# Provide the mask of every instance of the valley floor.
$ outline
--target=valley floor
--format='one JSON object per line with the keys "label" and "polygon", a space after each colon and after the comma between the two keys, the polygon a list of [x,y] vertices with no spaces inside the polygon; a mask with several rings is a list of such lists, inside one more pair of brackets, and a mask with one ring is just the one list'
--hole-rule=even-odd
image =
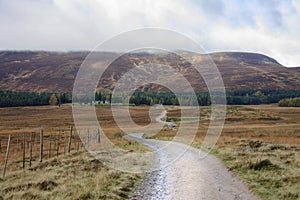
{"label": "valley floor", "polygon": [[[17,143],[17,134],[28,134],[32,132],[38,134],[41,128],[45,131],[45,137],[49,137],[52,133],[60,130],[67,132],[73,124],[72,109],[68,104],[60,107],[50,106],[8,108],[0,108],[0,163],[0,169],[2,173],[8,134],[11,134],[13,139],[12,151],[9,156],[7,173],[5,178],[0,178],[0,197],[12,199],[50,199],[55,197],[64,199],[69,196],[73,199],[105,198],[122,199],[129,197],[144,175],[129,174],[112,170],[83,151],[64,155],[62,147],[57,158],[54,153],[48,155],[50,146],[48,141],[45,145],[45,162],[38,164],[38,145],[33,153],[34,163],[30,169],[26,160],[26,168],[22,170],[22,159],[21,142]],[[299,180],[300,168],[300,108],[282,108],[275,105],[261,105],[259,106],[228,106],[226,122],[221,135],[211,153],[222,159],[227,168],[243,180],[253,192],[263,199],[299,199],[300,184]],[[165,107],[167,111],[167,121],[177,124],[176,128],[165,127],[157,134],[148,137],[163,140],[172,140],[180,123],[188,124],[190,120],[199,120],[200,127],[192,145],[193,147],[200,148],[208,126],[210,111],[209,107],[200,107],[200,119],[180,119],[180,107]],[[123,138],[124,134],[115,124],[109,107],[96,107],[97,116],[106,135],[114,144],[127,151],[135,151],[139,152],[150,151],[148,147],[136,141]],[[149,124],[151,120],[148,114],[150,107],[144,106],[130,107],[130,113],[133,121],[142,126]],[[29,148],[26,144],[26,153]]]}

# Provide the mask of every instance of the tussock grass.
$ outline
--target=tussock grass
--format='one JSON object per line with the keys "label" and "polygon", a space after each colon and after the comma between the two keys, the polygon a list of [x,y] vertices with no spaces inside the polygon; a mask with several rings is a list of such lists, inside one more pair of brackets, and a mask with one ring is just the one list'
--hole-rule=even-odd
{"label": "tussock grass", "polygon": [[24,171],[17,171],[0,180],[0,198],[9,199],[124,199],[128,198],[138,182],[142,177],[142,175],[125,173],[108,168],[99,161],[84,151],[83,153],[79,153],[71,154],[65,157],[60,156],[60,157],[48,160]]}
{"label": "tussock grass", "polygon": [[[237,146],[229,143],[225,146],[220,147],[212,153],[221,158],[228,167],[228,168],[236,173],[245,180],[246,180],[251,189],[261,196],[264,199],[299,199],[300,183],[300,150],[299,146],[281,145],[275,145],[271,143],[248,140],[238,140]],[[259,143],[259,146],[253,146],[253,143]]]}

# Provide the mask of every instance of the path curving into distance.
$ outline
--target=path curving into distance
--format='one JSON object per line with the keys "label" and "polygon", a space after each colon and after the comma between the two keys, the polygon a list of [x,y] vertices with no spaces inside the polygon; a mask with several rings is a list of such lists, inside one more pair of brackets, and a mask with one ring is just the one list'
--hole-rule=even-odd
{"label": "path curving into distance", "polygon": [[[232,200],[236,199],[247,200],[255,200],[259,198],[252,194],[244,183],[230,172],[219,159],[211,155],[207,155],[206,157],[201,159],[200,156],[203,152],[197,149],[193,148],[181,143],[155,140],[142,138],[143,134],[130,134],[125,137],[127,138],[134,139],[150,147],[153,151],[155,155],[154,161],[156,165],[165,166],[158,170],[149,173],[144,181],[143,181],[130,199],[138,200],[142,199],[145,200],[178,199],[201,200],[201,199],[212,200],[222,199],[223,200]],[[169,164],[170,158],[177,158],[175,162]],[[186,152],[178,158],[178,152],[182,151]],[[159,151],[157,150],[163,147],[163,150]]]}

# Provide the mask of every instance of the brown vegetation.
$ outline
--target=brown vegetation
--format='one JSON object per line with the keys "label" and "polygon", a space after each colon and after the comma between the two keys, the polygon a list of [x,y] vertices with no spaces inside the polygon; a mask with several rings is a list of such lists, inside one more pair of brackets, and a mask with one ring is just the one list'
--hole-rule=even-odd
{"label": "brown vegetation", "polygon": [[[0,179],[0,198],[11,199],[99,199],[126,199],[142,176],[143,174],[136,175],[122,172],[112,169],[104,165],[85,151],[85,147],[82,144],[77,135],[76,152],[74,144],[74,135],[77,129],[74,129],[71,144],[71,154],[67,152],[66,147],[68,141],[70,126],[73,126],[72,110],[70,105],[64,105],[60,107],[54,106],[24,107],[12,108],[0,108],[1,112],[0,119],[1,123],[0,132],[1,145],[0,158],[0,170],[2,175],[4,158],[5,156],[8,134],[12,135],[12,139],[8,162],[7,172],[5,178]],[[97,113],[100,120],[101,118],[101,126],[112,142],[125,150],[134,151],[144,151],[148,149],[136,141],[121,138],[124,134],[114,123],[109,107],[97,107]],[[148,107],[140,107],[139,109],[133,108],[131,114],[134,120],[141,125],[148,123],[149,118],[144,111],[148,110]],[[44,132],[44,158],[42,163],[39,162],[39,133],[41,128]],[[34,133],[35,137],[33,145],[33,156],[32,167],[29,166],[29,137],[30,133]],[[25,169],[22,169],[22,159],[23,135],[26,136],[25,148],[26,154],[26,158]],[[55,142],[54,137],[58,138],[58,132],[60,132],[60,147],[58,150],[59,155],[57,157],[57,139]]]}
{"label": "brown vegetation", "polygon": [[[0,52],[0,90],[29,91],[72,92],[74,82],[78,69],[89,52],[83,52],[57,53],[51,52],[5,52]],[[222,53],[214,53],[210,55],[216,64],[222,76],[226,88],[231,89],[259,89],[263,88],[274,89],[299,89],[299,84],[300,68],[287,68],[279,64],[273,59],[263,55],[253,53],[226,52]],[[151,54],[128,54],[119,58],[112,63],[103,75],[99,83],[98,88],[103,91],[106,90],[112,90],[117,80],[126,72],[139,64],[144,64],[150,61],[154,63],[158,63],[172,66],[186,77],[196,91],[203,90],[207,90],[206,86],[198,72],[193,69],[187,61],[185,61],[174,54],[155,55]],[[167,90],[157,85],[150,85],[148,89],[156,91]],[[109,57],[110,53],[101,53]],[[190,54],[190,56],[197,56]]]}
{"label": "brown vegetation", "polygon": [[109,168],[105,166],[99,161],[87,153],[83,153],[81,152],[48,160],[25,171],[17,171],[3,179],[0,179],[0,199],[22,199],[26,200],[37,199],[101,199],[127,199],[142,176],[137,174],[131,174],[118,171]]}
{"label": "brown vegetation", "polygon": [[[259,106],[228,106],[227,119],[222,134],[219,139],[216,148],[211,152],[221,158],[227,166],[241,177],[248,183],[252,190],[259,194],[264,199],[295,199],[299,198],[300,148],[300,108],[284,108],[273,105],[263,105]],[[46,106],[36,107],[2,108],[0,117],[1,125],[0,132],[2,140],[1,162],[2,162],[5,150],[5,142],[8,134],[38,132],[42,123],[45,131],[61,129],[67,131],[73,123],[71,107],[67,105],[59,107]],[[61,159],[66,159],[63,157],[53,158],[41,164],[35,163],[32,170],[18,171],[14,172],[10,171],[5,179],[2,179],[0,183],[7,188],[6,182],[12,185],[20,185],[18,189],[13,189],[7,195],[16,194],[15,198],[24,198],[28,195],[36,195],[40,198],[47,198],[54,195],[59,195],[61,187],[64,183],[72,188],[70,180],[65,179],[56,181],[50,178],[40,179],[36,181],[28,181],[27,174],[31,177],[41,167],[40,173],[46,173],[62,174],[64,170],[60,166]],[[121,138],[124,134],[115,124],[109,107],[96,107],[97,115],[100,120],[101,126],[107,135],[120,147],[129,150],[145,151],[145,147],[136,142]],[[196,120],[200,121],[200,127],[192,146],[200,148],[209,123],[210,107],[200,107],[200,119],[184,119],[181,123],[179,107],[168,107],[168,121],[184,125]],[[131,107],[130,112],[133,119],[138,124],[144,126],[151,122],[148,113],[149,107]],[[171,140],[176,133],[176,128],[165,128],[157,134],[156,138]],[[21,169],[21,152],[16,150],[10,156],[9,165]],[[132,175],[116,172],[127,178],[121,178],[118,183],[122,184],[131,179],[133,186],[140,178],[132,178]],[[98,197],[103,191],[96,194],[86,188],[85,192],[77,192],[75,198],[88,192],[87,197]],[[68,154],[68,159],[75,159],[86,153]],[[99,163],[99,170],[105,174],[110,170]],[[40,193],[44,185],[49,186],[52,192]],[[85,185],[91,182],[96,184],[94,179],[88,179]],[[117,186],[111,186],[107,191],[115,191],[111,188],[121,188]],[[85,176],[82,171],[77,178]],[[27,195],[24,188],[30,188]],[[49,162],[53,166],[48,169]],[[64,187],[64,191],[70,190]],[[18,184],[17,179],[22,182]],[[93,175],[98,176],[98,172]],[[113,195],[108,192],[107,195]],[[83,183],[80,187],[84,187]]]}

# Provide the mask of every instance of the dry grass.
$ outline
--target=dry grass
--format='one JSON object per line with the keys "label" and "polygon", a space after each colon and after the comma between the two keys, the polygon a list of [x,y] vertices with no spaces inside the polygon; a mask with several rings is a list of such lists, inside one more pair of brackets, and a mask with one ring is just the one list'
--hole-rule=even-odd
{"label": "dry grass", "polygon": [[[283,108],[272,105],[262,105],[260,106],[228,106],[227,116],[225,125],[221,135],[212,153],[221,158],[227,166],[246,181],[252,190],[264,199],[300,199],[300,135],[300,108]],[[195,147],[200,148],[208,127],[210,112],[209,107],[202,107],[200,110],[201,117],[199,121],[200,127],[192,145]],[[170,140],[175,136],[176,131],[169,129],[164,129],[155,136],[155,138],[166,140]],[[172,108],[168,113],[168,120],[180,124],[180,110]]]}
{"label": "dry grass", "polygon": [[300,183],[300,146],[298,145],[279,144],[250,139],[235,139],[237,140],[227,141],[226,144],[218,145],[217,149],[213,150],[213,153],[221,158],[227,166],[241,177],[246,180],[252,190],[264,199],[299,199]]}
{"label": "dry grass", "polygon": [[[9,199],[126,199],[144,174],[131,174],[114,170],[104,165],[86,152],[77,135],[77,153],[74,153],[75,145],[72,137],[71,149],[73,153],[64,155],[65,146],[68,140],[69,128],[74,125],[71,106],[65,105],[60,107],[52,106],[25,107],[11,108],[0,108],[0,135],[1,141],[0,162],[3,163],[7,143],[7,138],[10,133],[12,137],[11,150],[9,155],[7,175],[4,179],[0,179],[0,198]],[[127,151],[143,152],[149,149],[135,141],[122,138],[124,134],[115,124],[109,107],[96,107],[97,115],[105,134],[113,143]],[[141,125],[146,125],[150,119],[146,111],[150,108],[148,107],[141,107],[137,109],[132,107],[131,114],[134,120]],[[44,161],[39,164],[39,133],[41,127],[44,131]],[[28,159],[29,161],[29,133],[32,132],[36,134],[33,147],[33,167],[29,168]],[[22,135],[26,134],[26,168],[22,171]],[[60,141],[59,156],[56,158],[56,144],[52,140],[52,149],[50,152],[50,132],[52,138],[58,134],[60,130]],[[0,166],[1,173],[3,169],[2,163]],[[74,129],[73,134],[77,132]]]}
{"label": "dry grass", "polygon": [[87,153],[75,153],[67,156],[51,159],[44,162],[24,171],[13,172],[3,179],[0,179],[0,199],[4,198],[5,199],[126,199],[130,194],[142,176],[141,175],[125,173],[111,169],[105,166],[99,161]]}
{"label": "dry grass", "polygon": [[[227,166],[245,180],[253,191],[260,195],[263,199],[299,199],[300,184],[299,180],[300,168],[300,108],[283,108],[267,105],[265,106],[229,106],[225,125],[221,136],[212,152],[221,158]],[[47,199],[51,198],[66,199],[69,195],[71,199],[87,199],[92,198],[112,199],[125,198],[139,180],[140,176],[115,171],[106,167],[83,152],[65,157],[53,158],[41,164],[35,163],[33,170],[29,170],[13,172],[9,171],[8,176],[0,182],[1,186],[1,195],[5,198],[9,197],[17,199]],[[5,145],[4,141],[8,134],[37,132],[42,123],[46,132],[60,129],[68,131],[69,126],[73,124],[71,106],[53,107],[41,107],[1,108],[0,123],[0,135],[2,139],[2,150],[0,158],[3,158]],[[118,146],[129,151],[147,151],[145,147],[134,141],[121,138],[124,134],[115,124],[109,107],[97,107],[97,114],[105,134]],[[184,119],[181,124],[188,127],[189,121],[199,120],[200,127],[192,145],[200,148],[209,123],[210,107],[201,107],[200,112],[200,119]],[[151,121],[148,115],[149,107],[132,107],[130,111],[133,120],[141,126],[147,125]],[[165,128],[154,137],[161,139],[170,140],[176,135],[177,129]],[[13,150],[9,162],[11,166],[21,166],[20,157],[21,157],[20,148],[16,146]],[[180,110],[176,107],[168,107],[168,120],[180,124]],[[45,191],[44,186],[51,188]],[[37,177],[33,181],[32,177]],[[86,166],[87,170],[83,170]],[[96,190],[90,188],[98,188]]]}
{"label": "dry grass", "polygon": [[[29,143],[29,133],[34,133],[35,135],[33,149],[33,155],[36,160],[39,154],[39,135],[40,129],[43,129],[45,142],[44,143],[44,158],[52,157],[56,155],[56,150],[54,138],[58,139],[58,132],[60,132],[60,143],[59,154],[62,154],[68,139],[70,126],[74,126],[71,105],[65,105],[60,107],[54,106],[19,107],[17,108],[0,108],[0,141],[1,145],[0,154],[0,161],[3,161],[6,148],[8,135],[12,135],[11,151],[10,152],[11,162],[20,162],[22,145],[22,139],[24,133],[26,136],[26,156],[28,159]],[[122,138],[124,134],[122,130],[116,125],[113,119],[111,111],[109,107],[97,107],[96,109],[98,118],[105,135],[114,143],[125,150],[144,151],[148,149],[143,145],[140,144],[135,141]],[[149,110],[149,107],[140,107],[138,108],[131,108],[131,114],[134,121],[141,125],[146,125],[149,121],[149,117],[146,111]],[[76,130],[73,130],[73,135],[77,134],[77,148],[82,149],[82,147]],[[74,139],[72,138],[71,150],[75,150]],[[80,131],[80,133],[86,133],[88,126]],[[89,133],[91,134],[96,132],[98,130],[91,130],[90,128]],[[49,153],[51,139],[51,151]],[[1,170],[2,165],[0,167]]]}

